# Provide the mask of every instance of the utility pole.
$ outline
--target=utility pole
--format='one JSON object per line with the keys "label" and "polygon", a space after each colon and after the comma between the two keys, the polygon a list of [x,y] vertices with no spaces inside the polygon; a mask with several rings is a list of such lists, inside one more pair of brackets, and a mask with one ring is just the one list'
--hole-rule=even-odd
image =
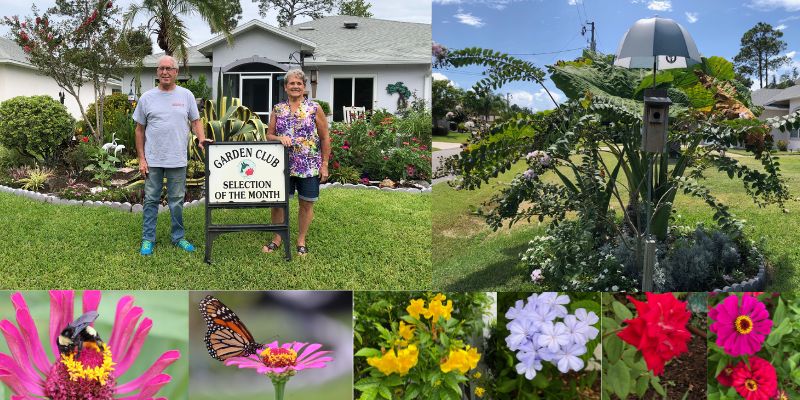
{"label": "utility pole", "polygon": [[[586,24],[591,26],[590,33],[591,31],[590,49],[592,52],[596,52],[595,30],[595,22],[593,21],[591,22],[587,21]],[[583,25],[581,34],[585,36],[586,30],[587,32],[586,26],[584,26]]]}

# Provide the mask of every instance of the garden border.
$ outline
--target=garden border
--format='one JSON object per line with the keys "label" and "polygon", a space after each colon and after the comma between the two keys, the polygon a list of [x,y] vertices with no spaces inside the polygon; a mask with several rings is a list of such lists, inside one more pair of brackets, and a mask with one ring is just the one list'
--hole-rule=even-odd
{"label": "garden border", "polygon": [[[10,193],[31,199],[37,201],[48,203],[66,205],[78,205],[92,207],[107,207],[127,212],[142,212],[143,207],[140,203],[133,204],[126,202],[122,203],[118,202],[63,199],[51,194],[43,194],[38,192],[32,191],[0,185],[0,192]],[[432,191],[432,185],[423,189],[409,188],[382,188],[360,184],[343,184],[336,182],[334,183],[327,183],[319,185],[321,190],[330,187],[336,187],[346,189],[361,189],[376,190],[392,192],[402,192],[416,194],[430,194]],[[201,204],[205,204],[205,197],[189,202],[184,202],[184,208],[195,206]],[[159,213],[168,210],[168,206],[159,205]]]}
{"label": "garden border", "polygon": [[714,289],[713,293],[732,292],[759,291],[764,289],[766,285],[766,271],[765,262],[762,261],[756,276],[738,283],[723,287],[722,289]]}

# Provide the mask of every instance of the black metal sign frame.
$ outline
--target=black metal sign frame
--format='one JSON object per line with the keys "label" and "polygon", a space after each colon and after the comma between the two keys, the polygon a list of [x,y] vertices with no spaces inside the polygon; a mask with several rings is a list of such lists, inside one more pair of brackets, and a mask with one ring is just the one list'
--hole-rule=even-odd
{"label": "black metal sign frame", "polygon": [[[289,184],[288,149],[284,147],[279,140],[260,142],[212,142],[206,144],[205,171],[205,196],[206,200],[205,215],[205,262],[211,264],[212,245],[215,238],[223,233],[247,231],[275,232],[281,236],[285,253],[285,261],[291,261],[289,218]],[[225,203],[212,203],[209,182],[210,174],[208,148],[212,146],[246,146],[255,144],[262,145],[267,144],[278,145],[283,147],[283,159],[285,186],[285,192],[284,201]],[[224,225],[212,224],[212,210],[219,209],[243,209],[245,208],[279,208],[284,210],[284,219],[281,223],[273,224],[242,224]]]}

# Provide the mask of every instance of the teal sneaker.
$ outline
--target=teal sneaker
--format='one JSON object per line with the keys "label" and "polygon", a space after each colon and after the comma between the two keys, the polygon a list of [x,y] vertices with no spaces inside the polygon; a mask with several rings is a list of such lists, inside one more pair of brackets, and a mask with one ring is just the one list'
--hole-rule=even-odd
{"label": "teal sneaker", "polygon": [[182,239],[175,244],[175,245],[180,248],[188,252],[194,252],[195,248],[189,241],[185,239]]}
{"label": "teal sneaker", "polygon": [[140,249],[140,254],[144,256],[152,255],[154,244],[152,241],[147,240],[142,240],[141,246]]}

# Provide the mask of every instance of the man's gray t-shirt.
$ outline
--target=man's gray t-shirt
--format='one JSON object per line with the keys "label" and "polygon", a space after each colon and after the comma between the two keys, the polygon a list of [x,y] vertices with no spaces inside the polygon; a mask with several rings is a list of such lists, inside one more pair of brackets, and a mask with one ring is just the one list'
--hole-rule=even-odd
{"label": "man's gray t-shirt", "polygon": [[199,112],[192,92],[177,85],[172,91],[163,91],[158,87],[149,90],[142,95],[133,114],[133,119],[138,123],[145,126],[145,158],[149,166],[167,168],[185,167],[187,163],[187,154],[188,134],[190,130],[189,122],[199,119]]}

